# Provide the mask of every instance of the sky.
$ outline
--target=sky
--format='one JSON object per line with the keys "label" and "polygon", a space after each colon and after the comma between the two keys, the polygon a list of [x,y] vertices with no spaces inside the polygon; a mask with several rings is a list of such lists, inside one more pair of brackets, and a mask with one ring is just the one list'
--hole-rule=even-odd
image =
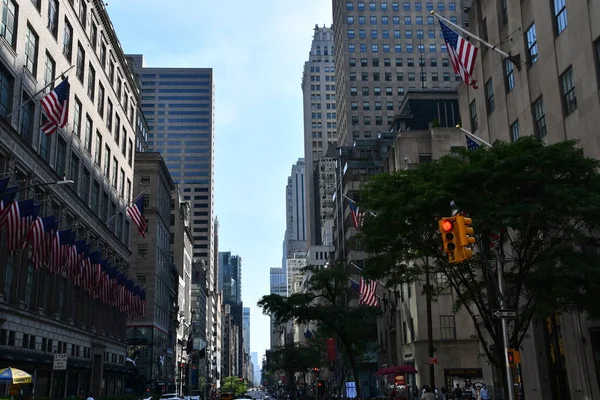
{"label": "sky", "polygon": [[332,17],[330,0],[108,0],[107,9],[124,52],[128,54],[144,54],[146,67],[209,67],[214,69],[215,96],[215,213],[219,221],[219,251],[229,251],[242,257],[242,295],[244,306],[251,308],[251,351],[259,353],[259,361],[270,344],[269,320],[255,304],[262,296],[269,293],[269,267],[281,267],[283,238],[285,229],[285,188],[292,165],[303,156],[303,115],[301,81],[304,62],[308,59],[315,24],[330,26]]}

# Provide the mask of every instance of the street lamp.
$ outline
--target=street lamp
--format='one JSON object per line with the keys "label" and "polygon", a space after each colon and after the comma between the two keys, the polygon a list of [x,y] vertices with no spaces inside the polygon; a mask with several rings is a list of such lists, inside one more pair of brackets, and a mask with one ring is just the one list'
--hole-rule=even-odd
{"label": "street lamp", "polygon": [[32,188],[43,186],[58,185],[63,185],[72,184],[75,182],[72,180],[59,180],[61,181],[56,181],[44,182],[35,184],[22,188],[9,193],[16,193],[31,189]]}

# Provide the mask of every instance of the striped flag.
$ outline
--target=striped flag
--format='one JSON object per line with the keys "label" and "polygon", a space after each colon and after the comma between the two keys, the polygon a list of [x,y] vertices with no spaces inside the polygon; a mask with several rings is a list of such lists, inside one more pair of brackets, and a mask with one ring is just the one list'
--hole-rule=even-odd
{"label": "striped flag", "polygon": [[70,230],[60,230],[54,235],[50,251],[50,271],[57,273],[66,271],[65,259],[68,254],[68,249],[73,243],[75,239],[75,233]]}
{"label": "striped flag", "polygon": [[[57,127],[64,128],[66,125],[68,118],[68,104],[70,92],[70,85],[67,78],[66,78],[50,92],[42,98],[41,103],[44,112],[49,122],[46,125],[42,119],[42,129],[46,135],[50,135],[56,131]],[[54,124],[53,129],[49,124]],[[45,126],[47,130],[43,130]]]}
{"label": "striped flag", "polygon": [[44,113],[42,113],[42,121],[40,127],[41,131],[47,136],[49,136],[53,134],[57,131],[58,127],[58,125],[52,121],[48,119]]}
{"label": "striped flag", "polygon": [[147,227],[147,223],[144,217],[143,196],[139,196],[138,199],[131,203],[126,212],[130,219],[135,223],[138,228],[139,235],[145,238],[146,231]]}
{"label": "striped flag", "polygon": [[365,304],[369,306],[378,306],[378,300],[376,294],[377,285],[377,281],[368,281],[361,277],[359,284],[359,304]]}
{"label": "striped flag", "polygon": [[365,212],[362,210],[360,208],[357,204],[350,200],[348,200],[349,205],[351,212],[353,220],[354,226],[357,230],[361,230],[364,220]]}
{"label": "striped flag", "polygon": [[35,268],[40,268],[46,259],[49,252],[49,239],[51,236],[51,232],[55,229],[56,223],[54,215],[42,218],[38,217],[32,225],[27,236],[27,242],[31,247],[31,259]]}
{"label": "striped flag", "polygon": [[27,200],[14,202],[6,209],[5,216],[3,223],[6,227],[7,237],[7,251],[13,252],[15,250],[21,248],[21,244],[23,239],[30,227],[33,214],[39,212],[39,205],[37,205],[37,211],[32,199]]}
{"label": "striped flag", "polygon": [[8,205],[12,204],[15,198],[17,192],[20,186],[14,186],[5,190],[5,192],[0,199],[0,228],[5,224],[6,214],[8,211]]}
{"label": "striped flag", "polygon": [[443,36],[446,43],[449,56],[456,74],[460,75],[465,84],[473,86],[474,90],[478,88],[477,83],[472,77],[476,60],[478,49],[461,36],[459,35],[440,20],[439,21]]}

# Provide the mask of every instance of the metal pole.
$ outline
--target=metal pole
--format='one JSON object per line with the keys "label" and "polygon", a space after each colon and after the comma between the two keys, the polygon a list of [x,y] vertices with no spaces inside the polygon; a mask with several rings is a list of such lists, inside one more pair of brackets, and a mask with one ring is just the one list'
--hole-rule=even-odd
{"label": "metal pole", "polygon": [[478,141],[487,147],[491,148],[492,147],[493,147],[490,143],[484,140],[478,136],[468,131],[459,125],[455,125],[457,126],[455,127],[464,133],[472,139],[476,141]]}
{"label": "metal pole", "polygon": [[40,90],[34,94],[31,98],[24,102],[23,102],[16,108],[4,118],[8,120],[9,116],[10,117],[24,106],[30,101],[35,99],[35,97],[44,91],[49,87],[56,81],[61,78],[66,79],[64,76],[65,74],[75,67],[75,65],[72,65],[60,75],[54,79]]}
{"label": "metal pole", "polygon": [[[512,374],[512,370],[509,364],[508,353],[507,351],[509,347],[508,330],[508,325],[506,317],[501,319],[502,326],[502,330],[504,349],[504,355],[506,374],[506,380],[508,392],[508,400],[514,400],[514,396]],[[501,260],[497,260],[497,265],[498,283],[500,295],[500,308],[504,309],[505,305],[504,296],[504,290],[503,267],[500,261]]]}

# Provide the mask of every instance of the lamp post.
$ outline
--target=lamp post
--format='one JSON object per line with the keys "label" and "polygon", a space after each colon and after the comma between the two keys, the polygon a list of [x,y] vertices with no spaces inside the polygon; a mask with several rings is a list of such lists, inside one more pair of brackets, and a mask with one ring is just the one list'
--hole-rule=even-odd
{"label": "lamp post", "polygon": [[61,181],[57,181],[43,182],[35,184],[22,188],[20,188],[14,191],[10,192],[11,193],[16,193],[28,190],[34,188],[43,186],[58,185],[63,185],[72,184],[75,182],[72,180],[59,180]]}

